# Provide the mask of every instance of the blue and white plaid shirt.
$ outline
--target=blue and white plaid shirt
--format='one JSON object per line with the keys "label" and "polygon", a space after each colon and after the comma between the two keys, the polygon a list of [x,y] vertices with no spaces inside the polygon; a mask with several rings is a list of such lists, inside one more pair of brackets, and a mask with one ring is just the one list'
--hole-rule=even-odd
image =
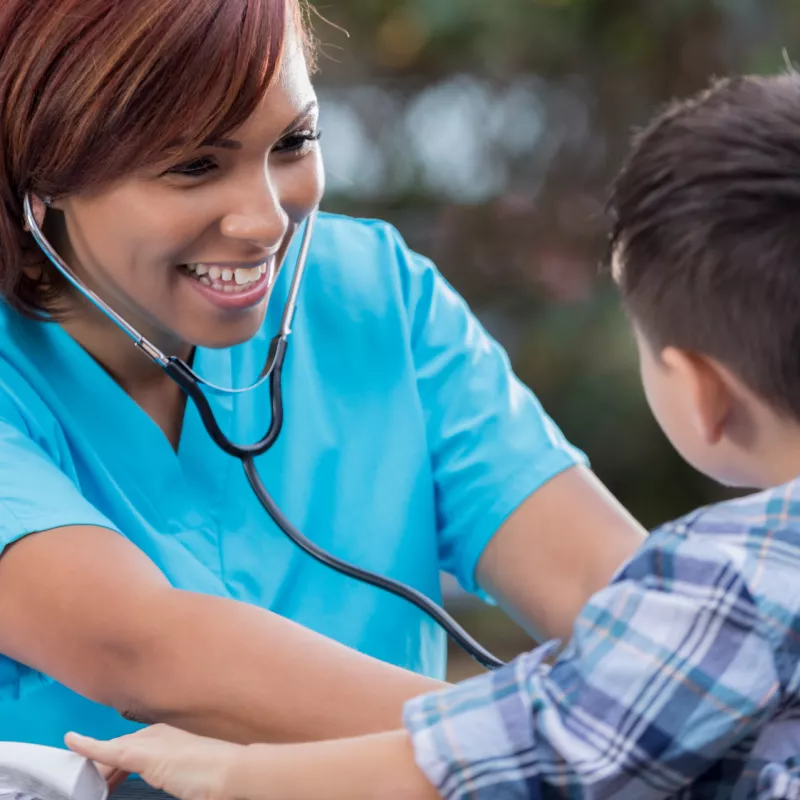
{"label": "blue and white plaid shirt", "polygon": [[417,763],[445,798],[606,798],[640,800],[656,798],[800,798],[800,479],[783,487],[701,510],[657,530],[608,587],[593,596],[576,623],[573,638],[551,666],[552,644],[525,655],[496,672],[470,679],[459,686],[410,701],[405,709],[405,723],[412,736]]}

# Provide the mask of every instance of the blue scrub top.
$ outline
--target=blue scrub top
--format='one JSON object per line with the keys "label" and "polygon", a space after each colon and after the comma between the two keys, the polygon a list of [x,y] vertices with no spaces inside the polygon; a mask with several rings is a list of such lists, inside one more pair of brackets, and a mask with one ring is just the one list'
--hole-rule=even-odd
{"label": "blue scrub top", "polygon": [[[354,563],[405,582],[439,602],[440,569],[453,573],[467,590],[476,591],[475,566],[488,541],[519,503],[554,475],[584,459],[569,445],[529,391],[512,375],[506,356],[428,260],[409,251],[394,229],[384,223],[321,215],[314,237],[284,371],[285,421],[278,443],[257,462],[266,485],[290,520],[321,546]],[[0,549],[29,533],[70,525],[98,525],[119,532],[147,554],[177,588],[238,599],[269,609],[374,657],[441,679],[445,670],[445,640],[440,630],[415,608],[379,590],[334,573],[298,550],[274,525],[251,492],[239,462],[214,446],[189,402],[177,454],[154,422],[59,325],[27,320],[0,304]],[[84,699],[52,679],[0,655],[0,739],[58,745],[69,728],[101,738],[118,735],[136,728],[112,710]],[[291,268],[280,275],[262,333],[236,348],[196,351],[194,365],[201,375],[222,386],[247,385],[261,370],[289,288]],[[213,402],[226,431],[241,443],[260,439],[270,422],[268,387]],[[294,266],[297,241],[286,265]]]}

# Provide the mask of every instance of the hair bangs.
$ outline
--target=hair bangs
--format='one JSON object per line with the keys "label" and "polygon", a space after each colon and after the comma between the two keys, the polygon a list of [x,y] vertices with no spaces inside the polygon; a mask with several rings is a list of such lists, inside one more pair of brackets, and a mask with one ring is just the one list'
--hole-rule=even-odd
{"label": "hair bangs", "polygon": [[[288,32],[287,4],[271,0],[217,0],[215,12],[197,20],[193,30],[183,32],[169,59],[160,64],[150,80],[142,82],[140,95],[143,108],[152,107],[152,96],[163,98],[156,106],[156,118],[148,122],[158,134],[152,140],[153,146],[140,159],[144,162],[178,152],[193,151],[209,139],[221,138],[243,124],[258,107],[277,75]],[[134,139],[145,140],[141,133],[133,132]]]}
{"label": "hair bangs", "polygon": [[137,0],[137,11],[120,16],[117,5],[83,33],[84,53],[65,56],[64,72],[73,74],[67,92],[61,84],[60,95],[67,102],[52,104],[50,109],[59,119],[40,120],[44,126],[58,128],[63,146],[73,157],[53,159],[54,163],[44,164],[49,194],[77,191],[120,176],[136,168],[162,163],[179,153],[196,149],[206,140],[237,128],[255,111],[277,74],[291,19],[287,9],[295,6],[294,0],[184,0],[166,3],[162,0]]}

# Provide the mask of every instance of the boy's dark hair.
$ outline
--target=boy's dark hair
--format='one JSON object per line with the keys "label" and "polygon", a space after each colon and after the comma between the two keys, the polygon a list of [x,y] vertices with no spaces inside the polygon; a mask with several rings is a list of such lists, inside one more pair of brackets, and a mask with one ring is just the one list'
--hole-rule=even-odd
{"label": "boy's dark hair", "polygon": [[613,188],[609,209],[613,217],[612,246],[615,276],[628,310],[640,331],[656,350],[670,345],[711,356],[725,365],[774,408],[800,420],[800,74],[791,72],[769,77],[744,77],[719,81],[702,94],[671,106],[636,137],[632,150]]}

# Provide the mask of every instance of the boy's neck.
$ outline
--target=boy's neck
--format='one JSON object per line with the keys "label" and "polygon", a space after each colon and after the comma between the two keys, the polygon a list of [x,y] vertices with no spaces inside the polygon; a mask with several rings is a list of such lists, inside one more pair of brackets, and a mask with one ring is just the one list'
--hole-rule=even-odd
{"label": "boy's neck", "polygon": [[772,423],[760,426],[749,446],[741,451],[742,464],[753,479],[753,487],[768,488],[788,483],[800,476],[800,423],[784,417],[773,417]]}

